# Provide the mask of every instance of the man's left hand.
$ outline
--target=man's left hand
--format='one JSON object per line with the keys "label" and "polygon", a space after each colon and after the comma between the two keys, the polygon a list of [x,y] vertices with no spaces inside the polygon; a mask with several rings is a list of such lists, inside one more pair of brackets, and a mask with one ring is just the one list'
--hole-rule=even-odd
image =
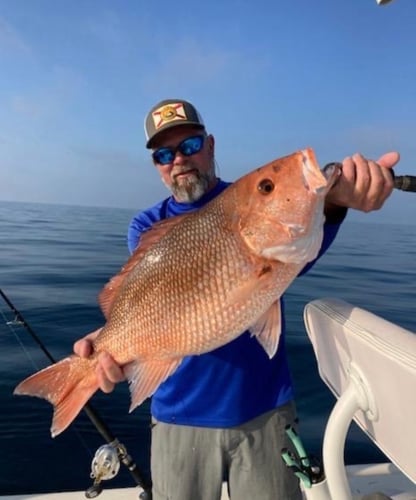
{"label": "man's left hand", "polygon": [[380,209],[393,190],[394,186],[394,179],[391,170],[398,162],[400,158],[399,153],[395,152],[390,152],[383,155],[376,161],[366,159],[362,155],[358,153],[344,159],[342,163],[342,173],[334,186],[327,195],[326,200],[326,210],[330,210],[339,207],[351,208],[366,212]]}

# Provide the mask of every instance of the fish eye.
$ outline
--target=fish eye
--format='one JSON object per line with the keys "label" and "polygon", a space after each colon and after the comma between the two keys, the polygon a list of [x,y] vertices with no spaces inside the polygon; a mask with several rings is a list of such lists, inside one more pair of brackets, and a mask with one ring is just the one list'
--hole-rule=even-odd
{"label": "fish eye", "polygon": [[269,179],[263,179],[258,185],[258,191],[262,194],[267,195],[271,193],[274,189],[275,186],[273,182]]}

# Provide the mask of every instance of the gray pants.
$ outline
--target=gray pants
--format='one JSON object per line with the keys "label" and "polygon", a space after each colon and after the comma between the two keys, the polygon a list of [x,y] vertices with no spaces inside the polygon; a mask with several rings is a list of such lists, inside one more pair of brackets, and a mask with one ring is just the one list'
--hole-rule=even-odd
{"label": "gray pants", "polygon": [[153,486],[153,500],[220,500],[223,479],[228,482],[229,495],[232,500],[302,500],[298,481],[292,472],[288,470],[280,456],[280,452],[283,447],[292,448],[285,432],[285,426],[289,423],[293,424],[295,417],[295,410],[292,402],[237,427],[222,429],[217,429],[177,425],[155,422],[152,432],[151,463]]}

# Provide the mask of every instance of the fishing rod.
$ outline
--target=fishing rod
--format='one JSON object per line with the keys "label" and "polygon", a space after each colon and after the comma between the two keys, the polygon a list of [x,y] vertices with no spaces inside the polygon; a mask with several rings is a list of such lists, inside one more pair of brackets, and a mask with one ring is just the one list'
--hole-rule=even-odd
{"label": "fishing rod", "polygon": [[[102,480],[112,479],[118,472],[121,461],[130,473],[137,485],[144,490],[139,494],[139,500],[152,500],[151,483],[145,480],[137,465],[127,451],[126,447],[115,437],[96,411],[88,402],[82,408],[97,430],[108,444],[102,446],[98,449],[92,462],[91,478],[95,480],[92,486],[86,490],[85,495],[88,498],[95,498],[102,492],[103,488],[101,484]],[[56,361],[38,336],[27,322],[21,313],[14,305],[0,287],[0,294],[6,304],[15,315],[13,323],[24,327],[44,353],[51,363],[56,363]]]}
{"label": "fishing rod", "polygon": [[394,175],[394,188],[397,189],[404,191],[412,192],[416,192],[416,176],[406,175],[398,176]]}

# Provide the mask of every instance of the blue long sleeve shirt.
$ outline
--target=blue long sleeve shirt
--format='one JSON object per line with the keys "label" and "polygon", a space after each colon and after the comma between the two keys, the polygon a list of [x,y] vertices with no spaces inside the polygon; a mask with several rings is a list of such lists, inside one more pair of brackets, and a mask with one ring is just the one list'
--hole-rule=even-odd
{"label": "blue long sleeve shirt", "polygon": [[[185,357],[177,370],[157,389],[152,398],[151,407],[152,414],[157,420],[168,423],[217,428],[232,427],[243,423],[284,404],[293,399],[293,387],[288,365],[285,346],[285,326],[284,303],[281,299],[282,321],[282,331],[277,352],[270,360],[257,340],[247,331],[231,342],[210,352],[201,355]],[[128,246],[131,253],[139,244],[141,234],[159,220],[197,210],[223,191],[230,183],[219,180],[215,188],[193,203],[177,203],[172,196],[148,209],[138,213],[131,222],[128,231]],[[339,229],[341,221],[334,222],[330,221],[324,224],[324,236],[321,248],[317,258],[303,269],[301,274],[307,272],[312,266],[326,251],[333,241]]]}

